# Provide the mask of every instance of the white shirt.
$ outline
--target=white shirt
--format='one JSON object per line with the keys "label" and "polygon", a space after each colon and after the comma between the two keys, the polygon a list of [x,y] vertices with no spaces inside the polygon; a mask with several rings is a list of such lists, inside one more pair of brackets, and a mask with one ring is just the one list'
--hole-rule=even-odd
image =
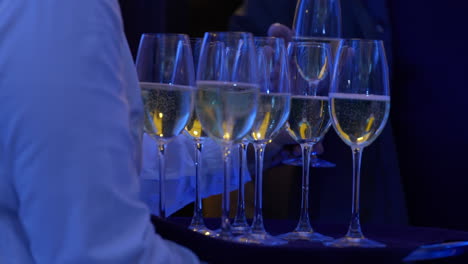
{"label": "white shirt", "polygon": [[150,222],[148,208],[138,199],[139,191],[141,102],[136,74],[124,36],[118,3],[114,0],[0,0],[0,235],[0,263],[88,264],[99,263],[197,263],[198,259],[189,250],[164,240],[156,234]]}

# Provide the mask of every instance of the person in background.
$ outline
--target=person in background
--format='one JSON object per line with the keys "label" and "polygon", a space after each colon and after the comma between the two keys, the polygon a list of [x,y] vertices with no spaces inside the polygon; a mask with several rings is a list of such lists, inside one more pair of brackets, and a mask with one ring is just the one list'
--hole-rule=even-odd
{"label": "person in background", "polygon": [[[394,141],[391,120],[389,120],[384,130],[375,142],[364,151],[361,173],[361,221],[366,222],[392,224],[408,224],[405,200],[400,175],[396,149]],[[346,223],[349,219],[352,179],[352,156],[348,146],[343,143],[334,130],[330,129],[323,141],[324,152],[321,157],[337,164],[336,168],[311,169],[311,215],[314,221],[329,223]],[[273,2],[266,0],[251,0],[244,2],[243,11],[231,18],[231,30],[249,31],[260,36],[269,34],[285,38],[290,41],[292,33],[290,29],[293,19],[297,0],[280,0]],[[387,55],[391,58],[391,45],[389,33],[382,28],[389,24],[389,17],[383,1],[372,1],[371,6],[364,6],[361,0],[351,1],[341,1],[342,15],[342,30],[344,38],[361,38],[384,39],[386,47]],[[282,203],[289,203],[285,206],[292,207],[291,215],[298,214],[300,201],[298,196],[296,201],[292,202],[288,199],[284,198]],[[265,177],[265,184],[270,185],[271,191],[277,193],[285,190],[274,189],[280,186],[288,185],[270,181]],[[279,205],[277,198],[274,203],[269,203],[266,198],[264,204],[265,211],[274,211]],[[291,177],[273,177],[278,181],[292,181]],[[292,185],[293,191],[299,192],[299,183]],[[270,174],[276,174],[273,169]],[[268,186],[264,193],[270,188]]]}
{"label": "person in background", "polygon": [[154,230],[147,207],[138,198],[141,157],[142,106],[135,69],[123,30],[118,0],[46,0],[38,2],[23,0],[2,0],[0,4],[0,34],[2,38],[0,45],[0,173],[0,263],[42,263],[46,264],[71,263],[81,264],[122,263],[199,263],[198,259],[191,251],[174,243],[162,239]]}

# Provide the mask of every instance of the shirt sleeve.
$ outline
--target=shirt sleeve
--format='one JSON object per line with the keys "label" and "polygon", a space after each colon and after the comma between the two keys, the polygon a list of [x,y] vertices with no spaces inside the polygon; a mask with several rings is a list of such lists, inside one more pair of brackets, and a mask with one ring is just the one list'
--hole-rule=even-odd
{"label": "shirt sleeve", "polygon": [[10,155],[11,165],[10,170],[18,200],[18,215],[26,235],[32,256],[36,263],[89,263],[198,263],[197,257],[187,249],[163,239],[156,234],[150,222],[148,208],[138,199],[139,185],[139,140],[138,135],[141,106],[135,72],[123,31],[117,0],[47,0],[39,1],[17,0],[7,0],[1,4],[16,12],[14,16],[3,16],[9,27],[0,27],[0,32],[6,33],[0,54],[4,60],[0,63],[0,75],[4,77],[1,82],[2,95],[9,98],[2,107],[9,115],[3,129],[7,145],[3,146]]}

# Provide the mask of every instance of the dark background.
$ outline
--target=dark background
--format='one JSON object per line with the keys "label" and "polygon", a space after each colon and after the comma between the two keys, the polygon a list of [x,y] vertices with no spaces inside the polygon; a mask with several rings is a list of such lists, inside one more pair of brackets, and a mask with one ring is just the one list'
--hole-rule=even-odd
{"label": "dark background", "polygon": [[[401,0],[387,0],[390,13],[390,28],[392,35],[393,70],[392,89],[392,108],[391,117],[410,223],[419,226],[429,226],[468,230],[468,121],[466,108],[468,95],[468,46],[465,36],[467,32],[467,8],[455,1]],[[132,51],[136,53],[139,37],[143,32],[172,32],[187,33],[193,36],[201,36],[204,31],[228,29],[230,15],[242,1],[214,0],[173,0],[169,1],[133,0],[121,0],[122,9],[126,31]],[[285,20],[285,17],[278,17],[278,21]]]}

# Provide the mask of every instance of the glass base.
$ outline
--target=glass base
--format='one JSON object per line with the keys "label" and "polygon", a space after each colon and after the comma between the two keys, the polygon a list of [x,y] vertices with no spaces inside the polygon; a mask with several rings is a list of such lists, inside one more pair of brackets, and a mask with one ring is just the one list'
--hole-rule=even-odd
{"label": "glass base", "polygon": [[[331,168],[336,167],[336,164],[333,163],[322,159],[316,158],[311,158],[310,162],[310,166],[312,167],[319,168]],[[297,166],[303,166],[303,161],[301,157],[297,158],[295,158],[283,160],[282,163],[286,165]]]}
{"label": "glass base", "polygon": [[250,232],[250,227],[247,223],[236,225],[234,222],[231,227],[231,231],[233,235],[242,235],[246,234]]}
{"label": "glass base", "polygon": [[349,247],[373,248],[381,248],[386,247],[386,245],[382,243],[362,237],[362,238],[343,237],[330,242],[325,242],[324,245],[330,247],[336,247],[340,248]]}
{"label": "glass base", "polygon": [[250,233],[233,238],[233,242],[252,244],[264,245],[269,246],[277,246],[287,244],[287,241],[282,239],[277,238],[265,232],[261,233]]}
{"label": "glass base", "polygon": [[288,241],[292,241],[303,240],[313,242],[329,242],[334,240],[334,238],[320,234],[320,233],[312,231],[313,232],[307,232],[291,231],[293,232],[286,233],[278,236],[278,238],[280,238]]}
{"label": "glass base", "polygon": [[203,225],[191,225],[187,228],[192,231],[200,233],[204,235],[212,237],[216,237],[218,235],[217,232],[210,229]]}
{"label": "glass base", "polygon": [[232,232],[227,233],[223,233],[221,228],[218,228],[218,229],[211,231],[213,232],[213,236],[212,237],[223,240],[228,241],[234,241],[232,240],[236,237],[234,236],[233,236]]}

